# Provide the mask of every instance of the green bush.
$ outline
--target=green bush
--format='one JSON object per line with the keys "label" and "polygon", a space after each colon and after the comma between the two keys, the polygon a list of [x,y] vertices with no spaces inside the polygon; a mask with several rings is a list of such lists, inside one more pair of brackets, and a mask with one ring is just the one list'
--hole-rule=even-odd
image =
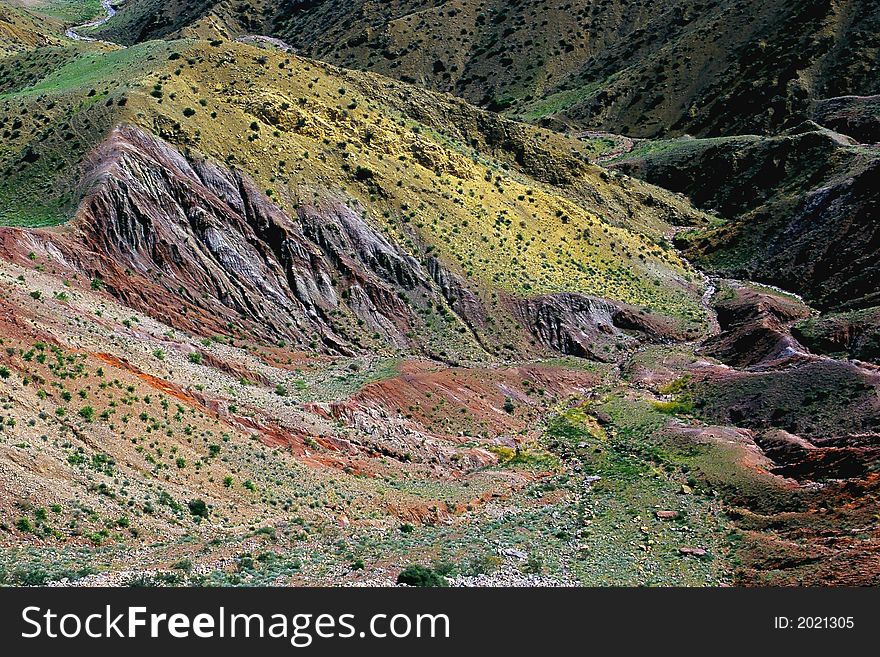
{"label": "green bush", "polygon": [[34,528],[30,520],[26,517],[21,517],[14,522],[15,528],[22,532],[27,533],[32,532]]}
{"label": "green bush", "polygon": [[272,539],[275,539],[276,535],[276,530],[274,527],[266,526],[258,529],[253,533],[256,535],[263,535],[267,536]]}
{"label": "green bush", "polygon": [[528,557],[528,559],[523,569],[524,572],[532,574],[540,574],[544,571],[545,561],[541,555],[532,552]]}
{"label": "green bush", "polygon": [[439,575],[431,569],[427,567],[419,565],[410,565],[403,570],[397,577],[397,583],[415,587],[446,587],[446,581]]}
{"label": "green bush", "polygon": [[472,557],[467,565],[464,574],[471,576],[488,575],[496,571],[500,566],[502,562],[501,558],[495,555],[489,554],[480,555]]}
{"label": "green bush", "polygon": [[43,586],[53,578],[39,566],[27,566],[16,569],[12,574],[11,579],[11,583],[15,583],[22,586]]}
{"label": "green bush", "polygon": [[457,570],[456,564],[448,561],[438,561],[433,564],[433,570],[439,575],[445,577],[454,575]]}
{"label": "green bush", "polygon": [[188,502],[188,507],[192,515],[197,517],[208,518],[209,512],[207,505],[203,500],[199,499],[195,499]]}
{"label": "green bush", "polygon": [[180,570],[186,572],[190,572],[193,567],[191,560],[187,558],[185,558],[172,564],[171,567],[174,570]]}

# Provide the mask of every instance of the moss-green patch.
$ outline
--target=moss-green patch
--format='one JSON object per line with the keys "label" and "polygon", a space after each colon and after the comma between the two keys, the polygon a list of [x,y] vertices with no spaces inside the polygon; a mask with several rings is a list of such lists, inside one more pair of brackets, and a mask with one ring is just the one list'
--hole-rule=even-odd
{"label": "moss-green patch", "polygon": [[[796,509],[799,504],[799,499],[768,474],[743,465],[744,447],[728,439],[716,440],[697,440],[692,434],[681,431],[682,425],[671,419],[665,409],[648,400],[628,398],[622,395],[613,395],[600,407],[613,418],[617,439],[622,440],[627,451],[641,458],[674,477],[678,481],[702,492],[718,491],[728,503],[735,505],[747,504],[768,512]],[[699,408],[688,411],[699,413]]]}
{"label": "moss-green patch", "polygon": [[535,469],[548,470],[558,467],[558,460],[551,454],[541,449],[531,446],[527,446],[515,449],[509,447],[496,445],[489,447],[489,451],[495,454],[498,458],[498,467],[522,467],[528,469]]}
{"label": "moss-green patch", "polygon": [[576,87],[571,89],[559,91],[543,97],[536,101],[526,104],[524,109],[516,111],[517,118],[528,121],[537,121],[549,115],[560,113],[589,98],[613,82],[617,75],[613,75],[604,80],[599,80],[586,85]]}
{"label": "moss-green patch", "polygon": [[[545,435],[549,448],[569,466],[570,484],[575,493],[569,503],[575,506],[577,520],[569,567],[581,582],[593,584],[694,585],[716,584],[727,579],[728,523],[717,501],[701,495],[681,495],[682,483],[688,479],[676,455],[658,438],[669,419],[644,402],[613,394],[594,407],[581,405],[563,411],[549,421]],[[681,557],[680,547],[701,547],[709,552],[706,560]],[[679,512],[679,522],[662,522],[655,516],[658,508]],[[597,413],[605,417],[604,426],[595,418]]]}
{"label": "moss-green patch", "polygon": [[687,399],[676,399],[678,400],[662,401],[657,401],[653,402],[654,408],[662,413],[669,415],[686,415],[692,413],[693,409],[693,403]]}
{"label": "moss-green patch", "polygon": [[[168,50],[170,46],[162,42],[150,42],[123,49],[101,50],[94,49],[83,52],[58,68],[49,72],[46,76],[31,86],[17,93],[0,95],[0,101],[26,96],[64,93],[84,89],[89,90],[96,85],[118,84],[122,82],[130,82],[147,71],[151,61],[156,61],[160,53]],[[71,45],[71,51],[76,52],[78,47]]]}

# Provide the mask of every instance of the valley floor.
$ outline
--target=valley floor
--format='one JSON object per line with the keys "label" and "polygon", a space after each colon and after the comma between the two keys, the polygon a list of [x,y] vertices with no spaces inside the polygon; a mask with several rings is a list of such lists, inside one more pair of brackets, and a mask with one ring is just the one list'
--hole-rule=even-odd
{"label": "valley floor", "polygon": [[[149,585],[388,585],[410,563],[428,564],[457,585],[710,585],[753,583],[865,583],[875,577],[865,554],[876,554],[876,530],[869,529],[877,476],[855,464],[844,479],[816,481],[807,473],[774,474],[792,455],[781,452],[774,463],[754,441],[758,431],[713,423],[699,386],[726,386],[730,380],[821,366],[835,372],[837,362],[802,356],[740,374],[689,344],[640,348],[618,367],[573,359],[451,367],[414,359],[328,358],[241,343],[198,340],[125,308],[84,282],[53,277],[50,262],[24,267],[0,262],[3,330],[2,379],[2,571],[6,584]],[[816,563],[832,536],[836,559],[859,561],[866,569],[830,574]]]}

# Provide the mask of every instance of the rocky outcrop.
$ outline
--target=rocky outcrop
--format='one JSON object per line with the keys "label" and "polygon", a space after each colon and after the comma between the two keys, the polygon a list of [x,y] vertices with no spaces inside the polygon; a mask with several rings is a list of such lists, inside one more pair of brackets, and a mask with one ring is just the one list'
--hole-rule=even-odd
{"label": "rocky outcrop", "polygon": [[469,289],[461,278],[441,265],[439,260],[433,256],[428,258],[426,264],[428,271],[449,305],[454,311],[472,327],[483,327],[486,322],[486,311],[480,299]]}
{"label": "rocky outcrop", "polygon": [[863,144],[875,144],[880,143],[880,95],[872,96],[846,96],[827,99],[818,102],[813,112],[813,119],[818,123],[826,127],[847,135]]}
{"label": "rocky outcrop", "polygon": [[629,306],[573,293],[564,293],[512,300],[514,312],[539,343],[548,348],[563,354],[609,362],[619,359],[620,354],[641,343],[671,341],[682,338],[673,327],[659,318]]}
{"label": "rocky outcrop", "polygon": [[[317,335],[326,348],[344,353],[351,350],[352,337],[331,320],[331,312],[341,308],[340,291],[334,285],[335,269],[322,248],[304,235],[301,224],[288,217],[243,176],[203,160],[192,164],[168,145],[136,129],[123,127],[117,130],[94,156],[97,165],[89,194],[83,202],[76,223],[93,252],[76,255],[108,288],[134,307],[153,312],[157,306],[143,307],[142,298],[145,290],[177,299],[189,313],[189,306],[219,320],[251,322],[263,336],[309,343]],[[394,321],[377,322],[375,306],[364,303],[343,308],[395,342],[404,343],[399,323],[408,317],[396,307]],[[367,271],[352,266],[361,285],[385,288],[385,284]],[[350,211],[342,206],[327,213],[328,222],[337,222]],[[123,265],[129,277],[111,275]],[[140,279],[134,287],[132,276]]]}
{"label": "rocky outcrop", "polygon": [[878,436],[848,437],[834,440],[830,445],[818,446],[801,437],[782,430],[772,430],[756,436],[756,441],[767,456],[777,463],[774,473],[803,482],[807,481],[818,482],[836,479],[851,479],[865,477],[880,457],[880,447],[878,447]]}
{"label": "rocky outcrop", "polygon": [[685,340],[673,321],[630,306],[572,293],[508,299],[490,312],[477,289],[433,254],[421,261],[373,227],[360,206],[343,202],[327,192],[287,213],[247,176],[192,152],[186,156],[159,138],[132,126],[118,126],[87,161],[84,196],[75,220],[59,231],[20,231],[19,258],[32,251],[66,263],[130,307],[149,314],[170,325],[199,335],[250,336],[264,342],[284,342],[306,350],[342,355],[391,350],[424,355],[451,362],[497,350],[503,342],[512,356],[523,357],[551,351],[613,363],[640,343]]}
{"label": "rocky outcrop", "polygon": [[792,330],[794,336],[803,344],[813,351],[831,356],[856,359],[880,364],[880,306],[866,309],[847,313],[823,315],[797,323]]}
{"label": "rocky outcrop", "polygon": [[742,368],[806,354],[805,350],[791,334],[789,328],[792,323],[810,316],[810,310],[797,300],[746,286],[733,284],[721,293],[725,297],[715,304],[722,332],[706,341],[702,349],[703,353],[714,357],[729,365]]}
{"label": "rocky outcrop", "polygon": [[204,335],[245,333],[271,341],[282,340],[328,353],[353,354],[374,345],[420,351],[417,310],[422,306],[444,304],[445,293],[459,309],[473,304],[476,297],[434,261],[427,271],[421,263],[377,232],[359,210],[327,196],[289,216],[246,176],[200,157],[187,158],[164,142],[133,127],[121,126],[91,155],[85,195],[75,220],[65,231],[21,233],[28,246],[69,263],[123,302],[177,327]]}

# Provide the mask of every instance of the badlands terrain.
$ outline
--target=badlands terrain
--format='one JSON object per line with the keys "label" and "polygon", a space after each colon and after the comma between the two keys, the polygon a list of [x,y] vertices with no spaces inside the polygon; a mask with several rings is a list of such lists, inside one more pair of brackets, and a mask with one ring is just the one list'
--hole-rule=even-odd
{"label": "badlands terrain", "polygon": [[2,0],[0,21],[0,583],[8,585],[393,585],[408,566],[422,565],[450,586],[660,585],[868,585],[880,582],[880,220],[880,37],[880,10],[869,0],[812,0],[800,3],[669,0],[359,1]]}

